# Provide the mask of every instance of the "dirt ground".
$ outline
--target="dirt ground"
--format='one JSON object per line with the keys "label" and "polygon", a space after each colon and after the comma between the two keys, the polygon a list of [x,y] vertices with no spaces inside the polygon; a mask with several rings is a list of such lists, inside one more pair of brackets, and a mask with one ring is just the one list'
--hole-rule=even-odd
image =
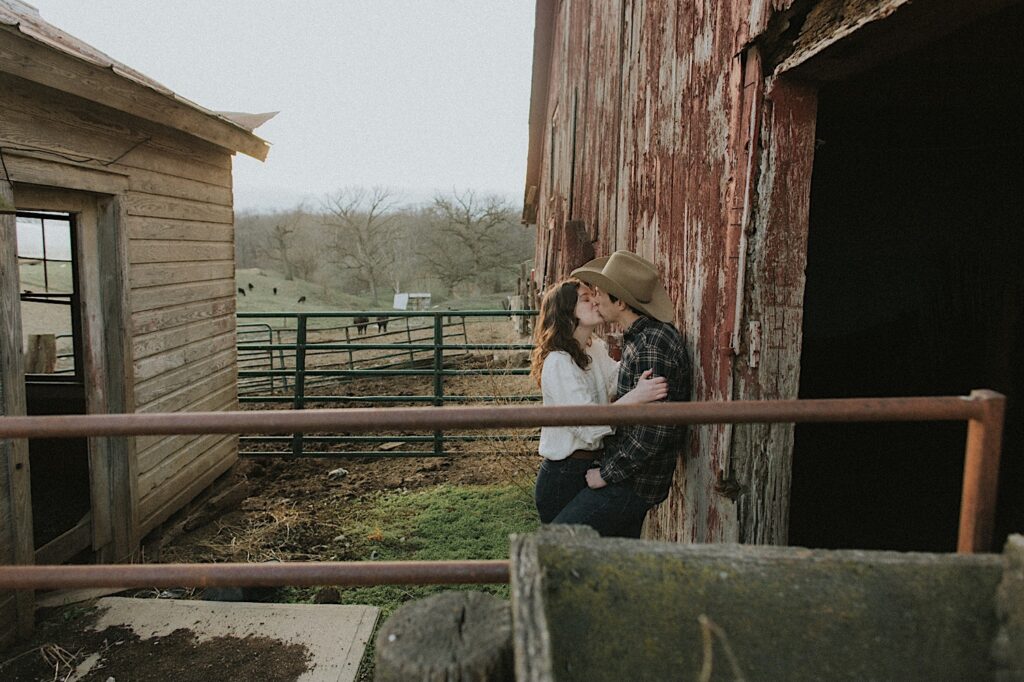
{"label": "dirt ground", "polygon": [[[207,491],[143,540],[143,562],[183,562],[340,561],[363,558],[337,539],[349,521],[356,500],[385,491],[414,490],[442,484],[466,485],[515,484],[529,497],[537,465],[535,430],[526,430],[509,439],[450,444],[451,455],[443,458],[380,458],[317,459],[244,458]],[[112,628],[97,633],[86,628],[96,613],[83,607],[38,614],[36,635],[33,640],[0,654],[0,680],[64,680],[91,652],[103,655],[103,670],[82,680],[166,680],[206,682],[221,679],[217,671],[232,670],[232,679],[293,680],[306,669],[307,653],[300,647],[262,638],[221,638],[199,643],[190,631],[180,630],[169,636],[142,640],[126,629]],[[485,377],[450,377],[446,382],[447,394],[521,395],[535,391],[525,376]],[[411,383],[421,378],[362,379],[348,389],[367,395],[398,394],[402,391],[421,392]],[[202,591],[182,589],[167,591],[138,591],[135,596],[199,598]],[[463,359],[461,367],[509,364],[509,358],[478,357]],[[283,596],[273,590],[245,595],[246,600],[280,601]],[[522,367],[523,358],[517,355],[510,363]]]}

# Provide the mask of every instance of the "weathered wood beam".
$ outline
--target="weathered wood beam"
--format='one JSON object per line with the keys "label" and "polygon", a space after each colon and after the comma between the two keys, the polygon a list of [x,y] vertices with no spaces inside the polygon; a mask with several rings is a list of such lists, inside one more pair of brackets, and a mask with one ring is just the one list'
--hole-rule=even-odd
{"label": "weathered wood beam", "polygon": [[[0,181],[0,320],[5,321],[0,327],[0,415],[25,415],[27,410],[24,380],[24,365],[17,251],[16,220],[13,210],[15,205],[13,187],[4,176]],[[0,549],[7,548],[0,560],[17,564],[32,565],[34,560],[28,441],[24,439],[0,440],[0,475],[5,479],[0,488],[0,532]],[[16,630],[22,637],[32,633],[34,613],[32,591],[20,591],[15,594]]]}
{"label": "weathered wood beam", "polygon": [[265,160],[270,147],[265,141],[212,113],[206,113],[191,104],[121,76],[113,68],[105,68],[53,49],[26,36],[15,28],[0,25],[5,37],[0,43],[0,70],[169,127],[182,131],[231,151],[239,151],[259,160]]}

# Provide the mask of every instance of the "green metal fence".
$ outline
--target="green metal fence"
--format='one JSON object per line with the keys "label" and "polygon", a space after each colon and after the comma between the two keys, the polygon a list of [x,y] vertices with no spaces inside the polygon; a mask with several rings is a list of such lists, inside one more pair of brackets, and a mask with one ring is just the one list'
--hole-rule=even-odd
{"label": "green metal fence", "polygon": [[[529,351],[531,343],[470,343],[471,322],[488,318],[512,319],[536,316],[536,310],[479,310],[475,311],[352,311],[336,312],[238,313],[239,403],[268,407],[277,404],[299,409],[362,405],[433,405],[531,401],[540,400],[539,394],[517,395],[445,395],[445,377],[526,375],[528,367],[463,367],[476,351]],[[240,456],[341,457],[436,457],[448,455],[445,444],[455,442],[523,440],[522,434],[450,435],[439,430],[423,435],[336,435],[242,436]],[[333,388],[344,388],[350,380],[362,377],[415,377],[432,377],[432,393],[416,395],[371,395],[335,394]],[[366,445],[399,443],[406,449],[368,450]],[[331,394],[309,393],[307,389],[328,389]],[[340,449],[356,444],[358,449]]]}

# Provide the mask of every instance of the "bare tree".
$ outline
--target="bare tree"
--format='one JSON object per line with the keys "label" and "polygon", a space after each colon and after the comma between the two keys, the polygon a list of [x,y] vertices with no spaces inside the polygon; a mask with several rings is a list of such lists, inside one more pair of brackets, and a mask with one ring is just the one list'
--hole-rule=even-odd
{"label": "bare tree", "polygon": [[477,280],[485,273],[497,270],[515,271],[519,256],[512,257],[509,248],[516,228],[513,209],[505,199],[492,195],[479,196],[474,190],[453,191],[449,194],[437,194],[427,211],[431,225],[421,248],[420,255],[433,274],[450,290],[465,282]]}
{"label": "bare tree", "polygon": [[362,188],[345,188],[326,198],[323,205],[325,213],[324,222],[330,233],[330,260],[342,271],[368,290],[374,302],[378,301],[378,286],[389,282],[396,258],[397,215],[395,211],[396,199],[391,189],[380,187],[375,187],[369,190]]}
{"label": "bare tree", "polygon": [[307,215],[305,208],[301,205],[290,211],[273,214],[260,250],[265,257],[279,266],[285,277],[285,281],[293,281],[296,275],[296,260],[299,255],[298,232],[300,224]]}

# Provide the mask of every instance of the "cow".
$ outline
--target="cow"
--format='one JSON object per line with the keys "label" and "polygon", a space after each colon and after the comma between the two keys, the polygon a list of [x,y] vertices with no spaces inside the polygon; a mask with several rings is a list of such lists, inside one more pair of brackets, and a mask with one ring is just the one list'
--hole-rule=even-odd
{"label": "cow", "polygon": [[276,296],[278,292],[277,287],[274,287],[273,290],[273,295],[275,295]]}
{"label": "cow", "polygon": [[249,291],[251,291],[254,289],[254,285],[252,283],[248,283],[247,286]]}
{"label": "cow", "polygon": [[306,296],[301,296],[296,303],[301,304],[306,302]]}
{"label": "cow", "polygon": [[365,335],[367,327],[369,322],[369,318],[365,316],[358,316],[353,319],[358,335]]}
{"label": "cow", "polygon": [[240,287],[237,290],[239,295],[243,296],[246,296],[246,290]]}
{"label": "cow", "polygon": [[375,318],[375,320],[377,327],[378,333],[386,332],[389,320],[388,317],[380,316]]}

